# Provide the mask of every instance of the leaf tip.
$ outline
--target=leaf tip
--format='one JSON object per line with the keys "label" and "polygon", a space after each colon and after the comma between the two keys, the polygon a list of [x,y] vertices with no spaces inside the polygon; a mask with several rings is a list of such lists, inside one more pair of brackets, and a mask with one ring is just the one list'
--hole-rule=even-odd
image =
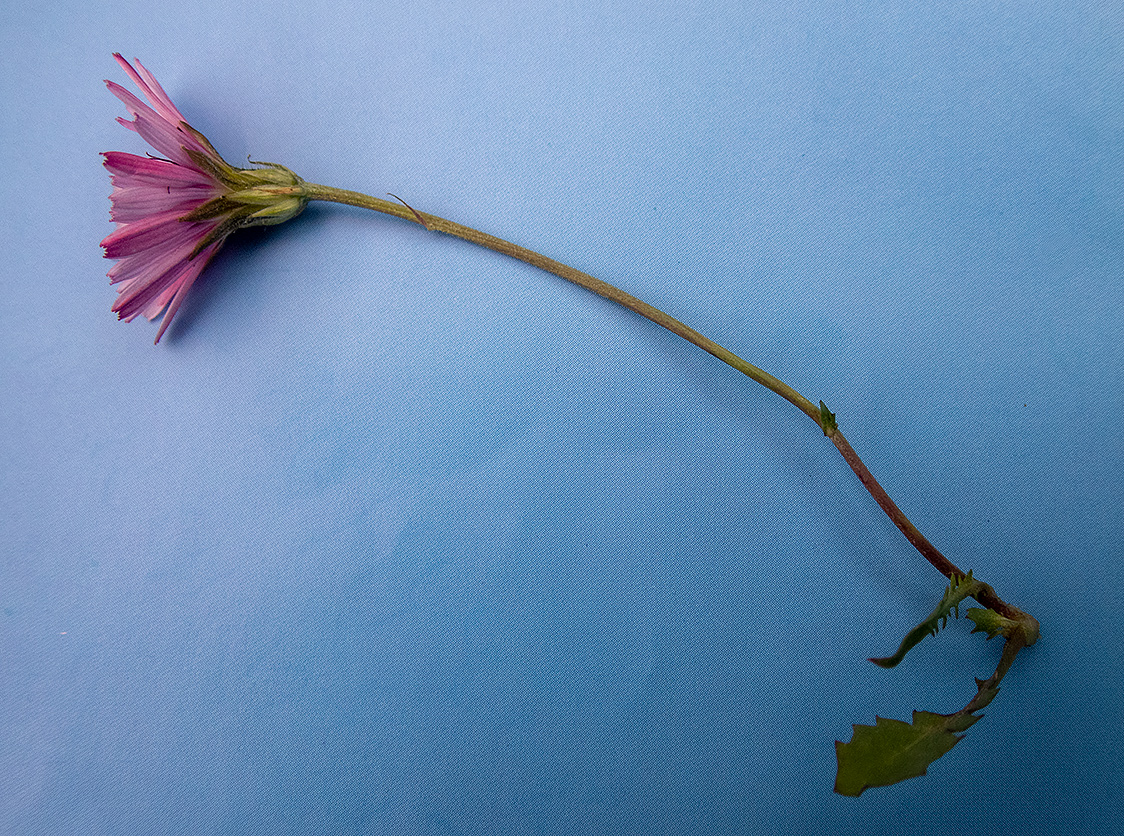
{"label": "leaf tip", "polygon": [[836,416],[828,408],[822,400],[819,403],[819,422],[825,436],[829,438],[833,437],[838,430]]}

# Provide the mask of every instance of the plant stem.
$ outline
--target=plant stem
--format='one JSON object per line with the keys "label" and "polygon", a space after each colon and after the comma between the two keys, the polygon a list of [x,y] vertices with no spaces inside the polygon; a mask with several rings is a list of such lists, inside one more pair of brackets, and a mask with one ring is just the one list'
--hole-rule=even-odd
{"label": "plant stem", "polygon": [[[825,408],[821,409],[784,382],[738,356],[666,313],[608,283],[523,247],[475,229],[431,214],[419,212],[406,205],[352,191],[305,182],[304,187],[308,199],[339,203],[372,210],[422,225],[428,230],[446,233],[530,264],[598,294],[631,310],[690,342],[790,402],[815,422],[832,441],[861,482],[882,509],[923,557],[946,577],[965,576],[963,572],[928,541],[891,499],[837,428],[833,419],[824,421]],[[1012,619],[1027,618],[1026,614],[1002,601],[989,586],[976,598],[980,603]]]}
{"label": "plant stem", "polygon": [[430,214],[418,212],[407,206],[355,192],[312,184],[305,184],[309,199],[335,202],[369,209],[421,224],[429,230],[448,234],[525,262],[594,292],[635,312],[699,347],[784,398],[818,423],[820,414],[818,408],[788,385],[660,310],[610,284],[528,249],[464,225]]}

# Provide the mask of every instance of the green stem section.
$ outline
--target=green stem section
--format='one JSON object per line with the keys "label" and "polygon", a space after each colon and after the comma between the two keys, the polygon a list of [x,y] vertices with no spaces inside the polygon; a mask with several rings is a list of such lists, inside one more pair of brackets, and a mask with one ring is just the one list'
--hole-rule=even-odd
{"label": "green stem section", "polygon": [[[606,282],[528,249],[470,227],[433,215],[417,211],[407,205],[351,191],[305,182],[304,188],[307,199],[339,203],[368,209],[422,225],[428,230],[445,233],[520,260],[589,290],[642,316],[693,344],[785,399],[811,418],[831,440],[873,498],[921,555],[942,574],[950,578],[966,575],[928,541],[896,505],[866,467],[835,425],[834,417],[821,402],[818,407],[784,382],[738,356],[670,315]],[[1001,600],[988,585],[976,598],[980,603],[1010,618],[1026,617],[1024,613]]]}
{"label": "green stem section", "polygon": [[442,232],[520,260],[596,293],[637,313],[695,345],[779,395],[819,423],[819,408],[782,381],[743,359],[666,313],[608,283],[523,247],[464,225],[433,215],[416,211],[405,205],[351,191],[306,183],[308,199],[335,202],[369,209],[421,224],[431,231]]}

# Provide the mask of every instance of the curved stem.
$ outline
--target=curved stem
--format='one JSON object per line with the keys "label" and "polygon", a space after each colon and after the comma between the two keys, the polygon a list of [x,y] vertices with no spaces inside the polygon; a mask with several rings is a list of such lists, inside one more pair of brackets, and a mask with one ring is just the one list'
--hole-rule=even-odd
{"label": "curved stem", "polygon": [[839,430],[830,436],[832,441],[845,460],[877,503],[908,540],[937,570],[950,579],[956,576],[962,577],[966,574],[943,555],[913,524],[891,499],[883,487],[877,481]]}
{"label": "curved stem", "polygon": [[[876,502],[923,557],[946,577],[965,576],[962,571],[929,542],[897,506],[873,476],[835,425],[834,418],[822,403],[818,407],[784,382],[738,356],[666,313],[608,283],[523,247],[464,225],[433,215],[415,210],[404,203],[398,203],[352,191],[305,183],[307,199],[334,202],[372,210],[420,224],[429,230],[448,234],[525,262],[596,293],[633,311],[688,341],[782,397],[811,418],[831,440]],[[1026,615],[999,598],[989,586],[975,598],[985,605],[1011,618]]]}
{"label": "curved stem", "polygon": [[[906,538],[930,564],[948,578],[963,577],[967,574],[944,556],[916,527],[897,506],[856,453],[841,432],[835,430],[829,437],[852,470],[877,503]],[[1037,624],[1029,615],[1001,599],[990,585],[983,584],[981,590],[972,596],[980,603],[1006,617],[1021,623],[1034,622],[1033,631],[1037,633]]]}
{"label": "curved stem", "polygon": [[589,290],[635,312],[688,341],[749,377],[787,400],[819,424],[820,409],[782,381],[731,352],[688,326],[649,304],[601,280],[523,247],[464,225],[431,214],[418,212],[407,206],[356,192],[313,184],[305,184],[309,199],[341,203],[369,209],[421,224],[430,230],[448,234],[525,262]]}

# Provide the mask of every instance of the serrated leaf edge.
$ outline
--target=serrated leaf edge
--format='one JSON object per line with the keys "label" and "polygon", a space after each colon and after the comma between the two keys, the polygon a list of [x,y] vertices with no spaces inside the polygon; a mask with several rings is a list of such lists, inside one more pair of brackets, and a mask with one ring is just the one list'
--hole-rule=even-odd
{"label": "serrated leaf edge", "polygon": [[[865,790],[875,787],[892,785],[908,779],[926,775],[928,766],[949,752],[963,737],[962,733],[972,726],[983,715],[975,715],[964,710],[947,715],[924,711],[913,710],[911,722],[876,716],[875,725],[853,724],[851,740],[845,743],[836,740],[837,773],[834,791],[839,794],[851,797],[859,797]],[[899,732],[903,727],[914,729],[919,733],[918,739],[907,748],[914,748],[924,742],[936,742],[938,751],[919,768],[915,766],[906,766],[896,763],[888,769],[886,760],[879,765],[885,770],[881,776],[874,777],[869,781],[844,781],[841,789],[841,779],[847,776],[849,762],[846,756],[849,747],[853,747],[858,736],[862,747],[870,747],[871,742],[877,742],[879,736],[885,737]],[[895,753],[893,761],[903,761],[903,752]],[[951,740],[936,741],[935,737],[949,736]]]}
{"label": "serrated leaf edge", "polygon": [[985,584],[972,578],[971,569],[965,575],[953,577],[937,605],[928,617],[908,632],[893,655],[886,657],[875,657],[868,660],[882,668],[891,668],[900,663],[908,652],[928,635],[935,636],[947,623],[948,617],[955,612],[955,616],[959,617],[958,605],[984,588]]}

